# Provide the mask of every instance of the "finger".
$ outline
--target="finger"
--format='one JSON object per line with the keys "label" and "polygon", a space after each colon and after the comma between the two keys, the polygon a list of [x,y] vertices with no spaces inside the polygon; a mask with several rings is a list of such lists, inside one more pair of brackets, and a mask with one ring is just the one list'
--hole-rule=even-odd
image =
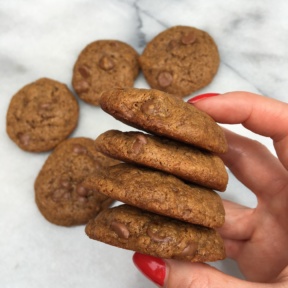
{"label": "finger", "polygon": [[[285,285],[285,282],[287,286],[288,278],[288,266],[286,266],[281,272],[277,278],[276,280],[277,282]],[[283,287],[285,287],[284,285]]]}
{"label": "finger", "polygon": [[223,204],[225,209],[225,222],[223,226],[217,230],[220,234],[224,241],[225,248],[227,257],[234,259],[237,259],[244,243],[252,237],[255,228],[254,209],[249,208],[233,202],[227,200],[223,200]]}
{"label": "finger", "polygon": [[266,202],[271,202],[271,197],[281,193],[285,193],[285,188],[288,184],[288,172],[278,160],[265,146],[258,142],[224,129],[228,144],[228,152],[220,156],[226,165],[239,180],[260,198]]}
{"label": "finger", "polygon": [[[212,267],[207,264],[199,263],[192,263],[184,261],[170,260],[171,259],[163,261],[163,260],[150,256],[144,255],[144,259],[151,258],[149,262],[150,268],[154,267],[154,260],[158,261],[157,264],[161,261],[165,272],[165,276],[163,280],[157,282],[154,280],[158,278],[156,273],[148,275],[144,273],[148,278],[160,287],[175,288],[179,287],[184,288],[202,288],[206,287],[237,288],[259,288],[264,287],[262,284],[249,282],[227,275]],[[140,255],[138,262],[141,258],[142,254],[136,253],[135,255]],[[140,264],[143,266],[143,263]]]}
{"label": "finger", "polygon": [[167,277],[165,283],[165,287],[180,287],[184,288],[193,287],[214,287],[219,287],[223,288],[230,287],[236,288],[241,287],[257,287],[251,283],[251,286],[246,282],[242,280],[234,278],[225,274],[206,264],[194,263],[188,263],[172,260],[166,260],[167,265],[168,269]]}
{"label": "finger", "polygon": [[225,222],[223,226],[217,230],[223,238],[227,239],[244,241],[249,240],[254,231],[255,227],[253,216],[254,209],[249,208],[233,202],[227,200],[223,200],[224,207],[226,216],[225,217]]}
{"label": "finger", "polygon": [[226,255],[227,257],[235,260],[239,259],[239,257],[242,251],[243,251],[243,247],[246,243],[246,241],[244,240],[236,240],[228,238],[223,238],[225,249]]}
{"label": "finger", "polygon": [[254,277],[253,282],[245,281],[226,274],[214,268],[207,264],[201,263],[191,263],[182,261],[167,259],[165,260],[166,268],[166,275],[163,287],[171,288],[169,287],[193,288],[195,287],[200,288],[204,288],[209,287],[216,288],[232,288],[262,288],[266,287],[275,288],[287,287],[288,281],[287,269],[284,269],[280,278],[276,278],[273,284],[260,283]]}
{"label": "finger", "polygon": [[278,156],[283,165],[288,169],[288,104],[286,103],[255,94],[244,92],[231,92],[219,96],[204,98],[201,100],[193,103],[193,99],[189,100],[190,104],[192,102],[196,107],[204,111],[217,121],[217,122],[231,124],[242,123],[245,127],[254,132],[261,135],[271,137],[273,140],[275,149]]}
{"label": "finger", "polygon": [[214,268],[206,264],[194,263],[172,260],[162,259],[136,252],[133,256],[133,261],[136,266],[145,276],[159,287],[176,288],[195,288],[193,287],[202,288],[211,287],[232,288],[252,288],[256,287],[261,288],[255,283],[247,282],[225,274]]}

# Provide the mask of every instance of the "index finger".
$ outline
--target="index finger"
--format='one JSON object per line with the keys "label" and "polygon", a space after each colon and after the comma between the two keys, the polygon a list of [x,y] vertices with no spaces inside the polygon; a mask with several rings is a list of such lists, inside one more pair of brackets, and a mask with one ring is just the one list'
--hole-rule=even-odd
{"label": "index finger", "polygon": [[280,101],[252,93],[244,92],[230,92],[214,97],[204,98],[200,101],[193,103],[196,107],[206,112],[219,123],[232,124],[241,124],[248,129],[258,134],[272,138],[276,152],[280,160],[287,170],[288,168],[288,104]]}

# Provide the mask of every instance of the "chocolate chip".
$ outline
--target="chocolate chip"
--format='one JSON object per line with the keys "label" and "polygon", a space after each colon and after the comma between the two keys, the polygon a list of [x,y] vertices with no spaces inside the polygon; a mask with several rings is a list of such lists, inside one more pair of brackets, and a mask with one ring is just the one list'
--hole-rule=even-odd
{"label": "chocolate chip", "polygon": [[15,115],[16,119],[19,120],[21,119],[22,113],[22,109],[17,109],[14,115]]}
{"label": "chocolate chip", "polygon": [[159,75],[158,76],[158,84],[162,87],[164,88],[169,86],[171,85],[173,81],[173,77],[172,74],[166,71],[162,72],[161,71]]}
{"label": "chocolate chip", "polygon": [[109,46],[115,48],[119,47],[119,44],[116,42],[111,42],[110,41]]}
{"label": "chocolate chip", "polygon": [[50,110],[52,104],[48,102],[44,103],[42,103],[39,105],[39,109],[42,110]]}
{"label": "chocolate chip", "polygon": [[46,119],[53,118],[54,116],[54,114],[52,110],[53,110],[53,106],[52,103],[43,103],[38,106],[38,110],[37,112],[42,118]]}
{"label": "chocolate chip", "polygon": [[183,218],[185,219],[189,219],[191,216],[192,210],[190,209],[187,209],[183,210]]}
{"label": "chocolate chip", "polygon": [[168,242],[172,240],[172,238],[171,237],[166,235],[165,231],[161,231],[161,227],[158,227],[158,225],[153,223],[153,224],[148,227],[147,232],[148,235],[153,241],[158,242]]}
{"label": "chocolate chip", "polygon": [[149,99],[149,100],[142,104],[140,109],[144,114],[156,116],[165,117],[168,115],[168,112],[159,101],[153,99]]}
{"label": "chocolate chip", "polygon": [[110,57],[106,55],[102,57],[99,61],[99,65],[102,69],[106,71],[110,70],[114,67],[114,63]]}
{"label": "chocolate chip", "polygon": [[77,197],[77,201],[82,203],[86,203],[88,200],[88,198],[87,197],[83,197],[79,196],[81,197]]}
{"label": "chocolate chip", "polygon": [[194,242],[191,242],[187,244],[187,245],[182,251],[179,255],[182,256],[195,256],[198,247],[197,246]]}
{"label": "chocolate chip", "polygon": [[78,70],[80,74],[81,74],[83,78],[87,78],[90,77],[90,68],[88,66],[84,65],[83,65],[79,67]]}
{"label": "chocolate chip", "polygon": [[71,193],[70,195],[69,191],[65,191],[65,192],[62,197],[63,199],[67,200],[71,198]]}
{"label": "chocolate chip", "polygon": [[167,46],[167,51],[170,51],[174,49],[179,46],[179,45],[178,41],[177,41],[173,39],[173,40],[170,41]]}
{"label": "chocolate chip", "polygon": [[186,45],[193,44],[196,40],[196,36],[194,32],[189,32],[191,33],[182,36],[181,41],[184,45]]}
{"label": "chocolate chip", "polygon": [[87,154],[87,149],[83,146],[79,144],[74,144],[73,151],[74,153],[79,154]]}
{"label": "chocolate chip", "polygon": [[155,104],[152,98],[151,100],[149,100],[145,102],[141,105],[141,111],[145,114],[152,115],[157,114],[154,112],[157,112],[155,108]]}
{"label": "chocolate chip", "polygon": [[56,202],[60,201],[63,197],[65,195],[66,191],[65,189],[57,189],[53,192],[52,196],[52,200]]}
{"label": "chocolate chip", "polygon": [[126,225],[122,223],[115,221],[113,221],[110,225],[110,227],[119,237],[124,239],[128,239],[130,234],[128,229]]}
{"label": "chocolate chip", "polygon": [[123,114],[126,116],[124,117],[131,118],[135,115],[135,114],[132,109],[131,109],[126,105],[123,103],[122,103],[119,105],[121,110],[122,112],[123,110]]}
{"label": "chocolate chip", "polygon": [[78,187],[77,185],[76,191],[78,195],[84,197],[88,196],[88,190],[84,187],[80,185]]}
{"label": "chocolate chip", "polygon": [[30,135],[25,133],[21,133],[20,131],[17,136],[22,145],[26,146],[29,145],[30,141]]}
{"label": "chocolate chip", "polygon": [[74,85],[75,92],[76,91],[78,93],[83,93],[89,91],[90,87],[89,83],[87,81],[83,80],[78,82]]}
{"label": "chocolate chip", "polygon": [[68,189],[68,190],[72,188],[72,185],[70,181],[68,180],[62,179],[64,180],[60,180],[60,185],[64,188]]}
{"label": "chocolate chip", "polygon": [[147,140],[144,135],[137,135],[136,139],[135,140],[132,145],[132,149],[134,154],[138,154],[142,151],[143,147],[143,146],[147,144]]}

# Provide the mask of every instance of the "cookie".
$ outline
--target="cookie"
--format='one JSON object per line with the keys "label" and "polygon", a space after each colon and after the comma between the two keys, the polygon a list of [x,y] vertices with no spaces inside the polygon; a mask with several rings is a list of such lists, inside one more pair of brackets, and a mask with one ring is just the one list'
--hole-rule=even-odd
{"label": "cookie", "polygon": [[12,97],[8,110],[6,118],[6,131],[10,138],[23,150],[33,152],[39,152],[48,151],[52,149],[62,141],[68,137],[76,127],[78,122],[79,110],[78,102],[69,90],[66,85],[54,80],[46,78],[42,78],[34,82],[25,86]]}
{"label": "cookie", "polygon": [[143,165],[149,167],[164,171],[172,174],[190,182],[193,182],[203,186],[221,191],[225,191],[228,180],[228,176],[223,162],[219,157],[212,153],[204,151],[200,151],[194,147],[183,144],[179,142],[139,132],[123,132],[115,130],[109,130],[98,136],[95,142],[96,149],[108,156],[125,162]]}
{"label": "cookie", "polygon": [[100,100],[101,108],[115,118],[131,126],[157,135],[164,136],[214,152],[218,153],[222,153],[226,152],[228,148],[225,136],[221,127],[207,114],[201,111],[194,106],[185,102],[181,99],[170,95],[161,91],[153,89],[144,89],[128,88],[126,89],[113,89],[103,93]]}
{"label": "cookie", "polygon": [[76,92],[80,98],[88,103],[98,106],[101,93],[106,90],[115,87],[133,87],[135,79],[139,73],[138,54],[133,48],[124,42],[113,40],[98,40],[88,45],[80,54],[74,66],[72,84]]}
{"label": "cookie", "polygon": [[101,172],[87,177],[82,184],[86,189],[97,191],[112,198],[133,206],[159,214],[191,223],[214,228],[220,227],[224,224],[225,218],[225,213],[221,199],[217,193],[210,189],[186,183],[172,175],[159,171],[124,163],[121,163],[107,168]]}
{"label": "cookie", "polygon": [[204,87],[210,83],[214,77],[218,69],[220,59],[217,46],[211,36],[206,32],[193,27],[183,26],[175,26],[164,31],[151,40],[147,45],[139,59],[140,65],[144,75],[149,85],[153,88],[184,97],[199,89]]}
{"label": "cookie", "polygon": [[205,262],[225,259],[225,251],[223,241],[217,232],[213,229],[182,222],[166,217],[147,212],[137,208],[126,205],[122,205],[116,207],[104,210],[94,219],[89,221],[85,228],[86,233],[90,238],[118,247],[166,259],[170,258],[195,262]]}
{"label": "cookie", "polygon": [[71,138],[62,142],[50,155],[47,159],[38,175],[34,185],[35,189],[35,200],[40,211],[47,220],[57,225],[68,226],[86,224],[88,220],[94,217],[103,209],[109,206],[114,200],[94,190],[90,190],[83,187],[82,183],[85,178],[89,175],[103,169],[107,166],[116,164],[120,162],[105,156],[101,153],[96,151],[94,147],[94,140],[82,137],[80,138]]}

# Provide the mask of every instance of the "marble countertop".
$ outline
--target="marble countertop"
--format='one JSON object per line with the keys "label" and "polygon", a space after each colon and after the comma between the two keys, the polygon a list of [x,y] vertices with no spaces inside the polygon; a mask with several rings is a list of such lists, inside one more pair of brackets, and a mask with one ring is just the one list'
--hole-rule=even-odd
{"label": "marble countertop", "polygon": [[[131,260],[132,252],[119,249],[91,240],[84,234],[84,226],[66,228],[53,225],[45,221],[35,205],[33,184],[36,177],[49,153],[34,154],[21,151],[8,137],[5,130],[7,108],[11,98],[21,87],[41,77],[48,77],[66,83],[71,88],[72,68],[79,53],[88,43],[98,39],[117,39],[128,43],[141,53],[147,42],[164,29],[176,25],[189,25],[205,30],[211,34],[218,45],[221,57],[220,68],[212,83],[195,94],[210,92],[222,92],[242,90],[258,93],[287,102],[288,80],[288,2],[284,0],[272,1],[254,0],[231,1],[217,0],[198,1],[194,0],[163,0],[159,1],[149,0],[82,0],[67,1],[46,0],[6,1],[1,0],[0,5],[0,86],[1,99],[0,110],[1,120],[0,179],[1,183],[0,212],[0,288],[77,287],[144,288],[155,287],[137,271]],[[83,136],[95,138],[101,133],[109,129],[128,130],[126,126],[107,116],[97,107],[80,102],[80,121],[78,127],[72,136]],[[255,197],[231,175],[228,188],[223,197],[251,206],[255,205]],[[234,262],[228,259],[213,264],[218,268],[232,275],[242,277]],[[253,134],[237,124],[229,129],[262,141],[271,151],[273,147],[270,140]],[[141,74],[135,83],[136,87],[149,88]]]}

